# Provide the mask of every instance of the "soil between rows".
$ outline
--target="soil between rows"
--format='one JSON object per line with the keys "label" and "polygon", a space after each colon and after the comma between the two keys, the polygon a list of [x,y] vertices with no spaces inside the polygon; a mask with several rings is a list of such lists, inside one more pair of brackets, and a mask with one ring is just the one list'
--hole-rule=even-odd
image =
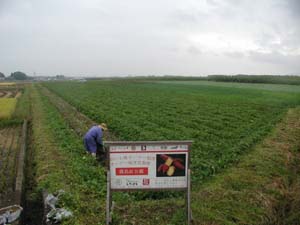
{"label": "soil between rows", "polygon": [[0,130],[0,181],[1,179],[0,188],[0,208],[10,205],[15,204],[20,204],[16,195],[15,194],[15,186],[17,173],[18,161],[18,156],[20,151],[21,133],[21,126],[13,127],[5,128]]}
{"label": "soil between rows", "polygon": [[12,98],[19,97],[21,94],[22,93],[18,90],[17,89],[13,90],[1,90],[0,88],[0,98]]}

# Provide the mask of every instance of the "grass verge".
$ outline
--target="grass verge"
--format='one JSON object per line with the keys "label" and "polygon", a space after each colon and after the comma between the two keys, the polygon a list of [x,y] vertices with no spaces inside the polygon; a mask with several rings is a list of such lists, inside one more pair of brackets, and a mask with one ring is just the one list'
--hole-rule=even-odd
{"label": "grass verge", "polygon": [[23,87],[20,91],[19,97],[16,97],[17,101],[14,113],[13,114],[13,118],[20,119],[25,119],[29,120],[30,118],[30,101],[29,97],[31,84],[27,84],[23,86]]}
{"label": "grass verge", "polygon": [[300,165],[300,107],[289,110],[286,117],[276,128],[271,136],[266,139],[250,153],[242,158],[239,164],[228,170],[223,174],[216,177],[203,187],[193,187],[194,191],[192,196],[193,202],[192,206],[194,218],[194,224],[218,224],[222,225],[245,224],[254,225],[273,224],[282,225],[287,224],[294,225],[299,224],[300,218],[299,210],[300,208],[300,177],[299,173]]}
{"label": "grass verge", "polygon": [[[51,103],[50,105],[46,97],[42,96],[34,86],[31,91],[32,112],[31,156],[31,167],[32,188],[27,186],[27,197],[26,201],[33,204],[39,202],[42,190],[46,189],[50,192],[54,192],[62,189],[66,191],[61,203],[61,205],[69,209],[74,213],[74,217],[62,224],[98,224],[104,220],[105,197],[105,178],[103,168],[99,167],[91,157],[85,155],[83,148],[82,142],[68,126],[62,117]],[[34,221],[35,213],[31,214],[27,213],[26,221],[32,221],[32,224],[40,224],[36,221]]]}

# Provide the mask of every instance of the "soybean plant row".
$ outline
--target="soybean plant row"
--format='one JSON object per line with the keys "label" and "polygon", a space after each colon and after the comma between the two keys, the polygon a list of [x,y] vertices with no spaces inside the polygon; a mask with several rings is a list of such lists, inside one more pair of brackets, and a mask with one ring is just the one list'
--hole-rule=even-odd
{"label": "soybean plant row", "polygon": [[84,83],[74,82],[46,83],[47,87],[74,106],[80,111],[95,121],[107,123],[110,130],[114,132],[120,140],[193,140],[191,159],[193,174],[193,182],[200,182],[238,161],[241,155],[251,150],[253,146],[265,137],[282,117],[289,107],[293,107],[300,104],[300,98],[299,93],[284,93],[262,90],[221,87],[206,85],[188,85],[143,81],[121,80],[111,81],[89,81]]}

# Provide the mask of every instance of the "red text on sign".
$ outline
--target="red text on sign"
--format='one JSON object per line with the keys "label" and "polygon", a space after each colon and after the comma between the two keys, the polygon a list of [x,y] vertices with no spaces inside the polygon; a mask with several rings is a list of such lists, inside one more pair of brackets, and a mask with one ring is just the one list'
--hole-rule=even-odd
{"label": "red text on sign", "polygon": [[116,168],[116,175],[119,176],[137,175],[148,175],[148,168],[146,167],[135,167],[131,168]]}

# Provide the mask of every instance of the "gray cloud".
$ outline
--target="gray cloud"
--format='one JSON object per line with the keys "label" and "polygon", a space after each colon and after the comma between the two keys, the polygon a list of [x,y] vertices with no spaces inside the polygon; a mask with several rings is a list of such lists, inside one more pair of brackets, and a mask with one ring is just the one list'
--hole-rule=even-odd
{"label": "gray cloud", "polygon": [[202,51],[197,47],[192,45],[188,47],[187,50],[190,54],[197,55],[202,54]]}
{"label": "gray cloud", "polygon": [[289,62],[289,58],[283,55],[278,52],[275,51],[270,53],[264,53],[252,51],[251,51],[248,53],[250,58],[255,61],[260,62],[274,64],[283,64],[287,63],[288,60]]}
{"label": "gray cloud", "polygon": [[245,53],[243,52],[234,51],[232,52],[226,52],[224,53],[225,55],[230,57],[239,59],[240,58],[245,57]]}
{"label": "gray cloud", "polygon": [[277,69],[278,67],[282,68],[278,71],[273,73],[277,74],[281,74],[279,73],[286,74],[294,74],[292,75],[298,74],[299,76],[300,68],[299,62],[300,60],[300,55],[288,56],[282,54],[279,52],[275,51],[270,53],[250,52],[248,53],[249,58],[255,62],[262,63],[269,65]]}
{"label": "gray cloud", "polygon": [[[300,1],[298,0],[286,0],[285,3],[286,4],[288,9],[290,10],[291,14],[291,15],[294,19],[295,17],[298,18],[300,17]],[[297,20],[298,24],[300,21],[298,20]]]}
{"label": "gray cloud", "polygon": [[[39,74],[94,75],[120,75],[135,74],[139,75],[156,74],[184,74],[188,75],[222,73],[271,73],[295,71],[299,71],[298,61],[300,53],[299,4],[298,0],[263,0],[259,1],[243,0],[186,0],[145,1],[133,0],[124,1],[112,0],[108,1],[100,0],[0,0],[0,7],[0,71],[7,73],[17,70],[21,70],[31,74],[35,71]],[[274,65],[280,63],[280,68]]]}

